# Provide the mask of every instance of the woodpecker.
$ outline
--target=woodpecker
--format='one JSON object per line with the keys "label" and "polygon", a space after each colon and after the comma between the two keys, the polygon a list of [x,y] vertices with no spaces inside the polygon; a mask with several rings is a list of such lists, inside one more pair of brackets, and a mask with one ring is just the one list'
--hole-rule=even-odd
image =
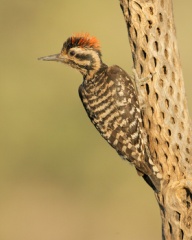
{"label": "woodpecker", "polygon": [[91,121],[104,139],[113,147],[122,158],[134,164],[139,174],[146,176],[146,172],[151,176],[151,171],[147,162],[148,155],[144,138],[141,113],[135,87],[130,76],[121,68],[119,66],[115,65],[108,67],[102,60],[102,56],[99,41],[95,38],[86,33],[70,36],[64,43],[60,53],[44,57],[39,58],[39,60],[52,61],[57,61],[76,69],[83,75],[83,81],[79,88],[79,95],[85,109]]}

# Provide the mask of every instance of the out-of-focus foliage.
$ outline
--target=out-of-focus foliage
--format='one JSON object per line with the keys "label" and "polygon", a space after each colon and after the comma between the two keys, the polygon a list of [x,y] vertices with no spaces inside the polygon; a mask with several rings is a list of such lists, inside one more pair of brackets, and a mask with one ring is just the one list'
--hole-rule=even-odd
{"label": "out-of-focus foliage", "polygon": [[[87,32],[98,37],[102,45],[103,59],[108,65],[117,64],[130,72],[132,64],[125,23],[120,9],[118,0],[94,1],[63,1],[59,0],[51,1],[1,0],[0,17],[1,39],[0,49],[1,55],[0,62],[0,107],[1,113],[0,124],[0,240],[7,240],[58,240],[62,239],[75,240],[102,240],[106,239],[161,240],[161,231],[159,210],[152,192],[129,164],[121,160],[118,156],[98,134],[87,117],[79,99],[77,90],[82,80],[81,75],[74,70],[57,63],[43,62],[37,61],[38,57],[59,52],[65,39],[75,32]],[[191,66],[191,47],[192,30],[190,26],[192,1],[174,0],[174,6],[178,38],[190,110],[192,105],[190,74]]]}

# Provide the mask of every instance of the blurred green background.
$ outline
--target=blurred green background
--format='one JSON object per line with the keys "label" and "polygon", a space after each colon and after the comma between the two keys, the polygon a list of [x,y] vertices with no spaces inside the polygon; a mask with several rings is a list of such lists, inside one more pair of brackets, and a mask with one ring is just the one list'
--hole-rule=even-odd
{"label": "blurred green background", "polygon": [[[98,37],[102,45],[103,59],[109,65],[118,64],[130,73],[132,64],[125,23],[120,9],[118,0],[94,1],[87,0],[77,1],[56,0],[52,1],[6,0],[1,0],[0,17],[1,36],[0,91],[0,108],[1,112],[0,123],[0,240],[88,240],[105,239],[161,240],[161,225],[158,207],[153,193],[127,162],[121,160],[116,153],[100,136],[90,122],[86,115],[79,98],[77,89],[82,80],[81,75],[74,70],[57,63],[43,62],[37,61],[38,57],[51,54],[58,53],[67,37],[76,32],[88,32]],[[191,86],[190,78],[192,43],[191,12],[192,0],[174,0],[175,19],[180,50],[190,111],[192,107]]]}

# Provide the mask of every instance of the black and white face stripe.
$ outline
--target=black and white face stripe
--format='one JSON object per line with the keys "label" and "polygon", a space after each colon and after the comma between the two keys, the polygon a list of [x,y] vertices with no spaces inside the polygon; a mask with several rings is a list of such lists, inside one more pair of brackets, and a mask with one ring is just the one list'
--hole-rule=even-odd
{"label": "black and white face stripe", "polygon": [[75,55],[75,59],[76,58],[81,61],[88,60],[92,60],[92,55],[88,54],[79,54],[79,53]]}
{"label": "black and white face stripe", "polygon": [[87,79],[91,79],[94,75],[100,68],[102,63],[99,53],[97,51],[90,49],[81,48],[77,47],[76,47],[69,49],[69,50],[67,54],[68,56],[68,64],[74,68],[78,69]]}

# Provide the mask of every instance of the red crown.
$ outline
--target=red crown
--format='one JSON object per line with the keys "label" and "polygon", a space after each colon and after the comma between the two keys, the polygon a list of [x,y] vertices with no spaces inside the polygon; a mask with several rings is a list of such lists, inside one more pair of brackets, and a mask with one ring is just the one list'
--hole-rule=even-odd
{"label": "red crown", "polygon": [[84,47],[90,48],[94,48],[98,50],[100,50],[100,45],[98,39],[95,37],[90,36],[90,34],[86,33],[78,33],[74,34],[71,38],[71,43],[74,45],[76,45],[83,48]]}

